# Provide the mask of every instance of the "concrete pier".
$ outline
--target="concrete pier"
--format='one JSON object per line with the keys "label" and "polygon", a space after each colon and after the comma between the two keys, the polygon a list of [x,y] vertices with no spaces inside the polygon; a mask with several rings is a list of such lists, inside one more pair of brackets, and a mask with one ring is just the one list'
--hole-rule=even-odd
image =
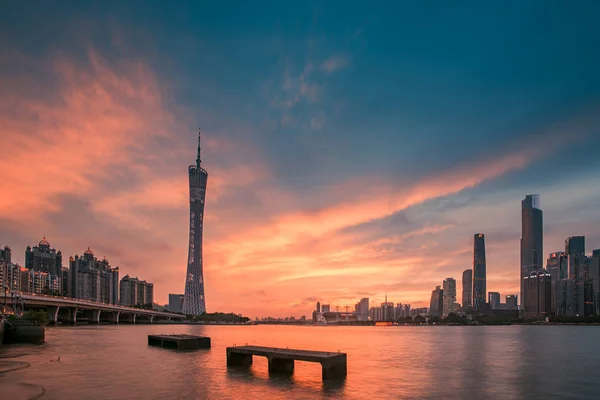
{"label": "concrete pier", "polygon": [[248,366],[252,364],[252,356],[265,356],[268,360],[268,365],[269,373],[277,373],[292,374],[294,370],[294,360],[300,361],[317,362],[321,364],[322,368],[322,379],[344,379],[347,374],[347,357],[346,353],[288,349],[253,346],[235,346],[226,348],[227,360],[227,365],[231,366],[238,365]]}
{"label": "concrete pier", "polygon": [[179,334],[181,335],[148,335],[148,345],[158,346],[166,348],[171,348],[183,350],[184,349],[188,350],[193,349],[203,349],[211,347],[210,337]]}

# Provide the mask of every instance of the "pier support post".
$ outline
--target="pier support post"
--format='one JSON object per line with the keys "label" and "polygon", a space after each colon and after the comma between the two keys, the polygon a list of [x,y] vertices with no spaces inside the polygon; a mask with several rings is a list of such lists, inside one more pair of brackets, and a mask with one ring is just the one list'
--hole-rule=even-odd
{"label": "pier support post", "polygon": [[60,308],[59,306],[50,306],[46,309],[49,315],[49,325],[56,325],[58,320],[58,316]]}
{"label": "pier support post", "polygon": [[294,370],[294,359],[287,359],[272,357],[268,357],[268,369],[269,373],[276,373],[293,374]]}
{"label": "pier support post", "polygon": [[230,352],[228,349],[227,354],[227,365],[230,366],[248,366],[252,365],[253,359],[252,360],[252,355],[246,355],[233,352]]}
{"label": "pier support post", "polygon": [[322,369],[322,379],[342,379],[346,377],[347,373],[347,358],[345,354],[342,356],[328,359],[321,361]]}
{"label": "pier support post", "polygon": [[151,325],[154,321],[155,316],[153,315],[151,315],[150,318],[150,323]]}

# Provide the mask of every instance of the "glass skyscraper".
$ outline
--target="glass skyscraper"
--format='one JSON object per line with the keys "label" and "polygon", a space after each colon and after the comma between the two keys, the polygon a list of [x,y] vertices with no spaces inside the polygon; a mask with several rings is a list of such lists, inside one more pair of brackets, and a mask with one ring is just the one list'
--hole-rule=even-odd
{"label": "glass skyscraper", "polygon": [[468,270],[463,271],[462,280],[462,304],[463,310],[466,310],[472,307],[472,292],[473,286],[472,288],[473,271],[470,269],[466,269]]}
{"label": "glass skyscraper", "polygon": [[190,214],[189,245],[187,271],[182,312],[187,315],[200,315],[206,311],[204,292],[203,267],[202,260],[202,239],[203,227],[204,207],[208,175],[206,170],[201,167],[201,159],[200,134],[199,132],[196,164],[188,167],[190,198]]}
{"label": "glass skyscraper", "polygon": [[477,312],[482,312],[486,310],[486,265],[485,242],[484,234],[480,233],[474,235],[473,275],[473,290],[472,294],[473,298],[473,310]]}
{"label": "glass skyscraper", "polygon": [[521,264],[520,269],[521,291],[522,307],[524,310],[527,297],[523,295],[523,279],[530,276],[531,272],[539,270],[543,267],[543,215],[540,206],[540,196],[536,194],[532,194],[525,197],[522,201],[522,226],[521,249]]}

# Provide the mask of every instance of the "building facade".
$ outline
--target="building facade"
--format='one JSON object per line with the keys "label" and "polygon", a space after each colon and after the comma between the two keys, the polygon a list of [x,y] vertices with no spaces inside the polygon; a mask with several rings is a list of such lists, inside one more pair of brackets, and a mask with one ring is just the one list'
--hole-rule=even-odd
{"label": "building facade", "polygon": [[472,306],[472,285],[473,273],[472,269],[468,269],[463,271],[462,278],[462,306],[465,311],[469,310]]}
{"label": "building facade", "polygon": [[486,309],[486,264],[485,238],[483,233],[474,234],[473,275],[473,289],[472,294],[473,310],[476,312],[484,312]]}
{"label": "building facade", "polygon": [[62,254],[60,250],[58,251],[51,247],[45,237],[37,244],[39,245],[33,247],[27,246],[25,254],[25,267],[30,270],[43,272],[60,277],[62,270]]}
{"label": "building facade", "polygon": [[112,268],[107,259],[99,260],[95,258],[93,253],[89,247],[82,256],[77,255],[69,259],[69,266],[70,292],[73,298],[111,304],[119,304],[119,296],[118,283],[119,267]]}
{"label": "building facade", "polygon": [[178,313],[182,312],[182,311],[184,296],[183,294],[169,294],[169,298],[168,309],[171,312]]}
{"label": "building facade", "polygon": [[543,269],[540,269],[532,272],[523,279],[523,284],[524,294],[527,298],[524,302],[525,307],[523,311],[525,318],[543,318],[551,315],[551,276],[549,272]]}
{"label": "building facade", "polygon": [[543,214],[540,205],[540,196],[536,194],[528,195],[522,201],[522,235],[520,244],[521,256],[520,276],[521,282],[521,300],[523,310],[526,306],[524,302],[527,301],[527,296],[523,296],[523,279],[529,276],[531,272],[539,270],[543,267]]}
{"label": "building facade", "polygon": [[443,315],[444,317],[455,311],[456,297],[456,280],[453,278],[446,278],[443,283]]}
{"label": "building facade", "polygon": [[443,296],[444,292],[441,286],[437,286],[432,292],[430,303],[429,312],[430,316],[435,317],[441,317],[443,313]]}
{"label": "building facade", "polygon": [[124,306],[128,306],[153,305],[153,284],[137,278],[130,277],[128,274],[120,280],[120,304]]}
{"label": "building facade", "polygon": [[554,252],[549,255],[546,265],[546,269],[551,277],[551,314],[559,314],[557,306],[558,300],[561,296],[560,290],[561,286],[561,281],[568,278],[567,273],[568,269],[567,266],[567,257],[565,257],[565,253],[561,251],[562,252]]}
{"label": "building facade", "polygon": [[498,292],[489,292],[488,295],[488,302],[492,310],[495,309],[500,309],[500,303],[501,305],[500,297],[500,293]]}
{"label": "building facade", "polygon": [[200,135],[199,133],[196,164],[189,166],[188,171],[189,179],[190,201],[190,217],[189,240],[187,271],[185,286],[184,302],[182,312],[187,315],[199,315],[206,312],[204,288],[202,252],[204,209],[208,175],[207,171],[201,167],[201,158]]}
{"label": "building facade", "polygon": [[[556,313],[559,315],[570,316],[589,316],[595,314],[594,294],[595,290],[594,285],[594,280],[590,273],[590,261],[585,254],[585,237],[580,236],[566,238],[564,256],[566,259],[566,278],[560,281],[560,285],[557,289]],[[596,264],[592,262],[592,268]]]}
{"label": "building facade", "polygon": [[517,310],[518,308],[518,296],[516,295],[507,295],[505,298],[506,303],[506,308],[510,310]]}

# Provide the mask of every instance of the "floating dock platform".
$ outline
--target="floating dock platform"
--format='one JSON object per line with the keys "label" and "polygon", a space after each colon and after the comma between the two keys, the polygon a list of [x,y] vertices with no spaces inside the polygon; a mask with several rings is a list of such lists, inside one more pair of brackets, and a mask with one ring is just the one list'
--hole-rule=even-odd
{"label": "floating dock platform", "polygon": [[173,335],[148,335],[148,345],[184,350],[203,349],[207,349],[211,348],[211,342],[210,337],[181,334],[177,334]]}
{"label": "floating dock platform", "polygon": [[245,346],[226,347],[227,363],[228,366],[240,365],[249,366],[252,364],[252,356],[265,356],[268,360],[268,367],[269,373],[281,373],[292,374],[294,370],[294,360],[320,363],[322,367],[322,379],[344,379],[347,374],[347,354],[339,352],[328,352],[305,350],[298,350],[256,346]]}

